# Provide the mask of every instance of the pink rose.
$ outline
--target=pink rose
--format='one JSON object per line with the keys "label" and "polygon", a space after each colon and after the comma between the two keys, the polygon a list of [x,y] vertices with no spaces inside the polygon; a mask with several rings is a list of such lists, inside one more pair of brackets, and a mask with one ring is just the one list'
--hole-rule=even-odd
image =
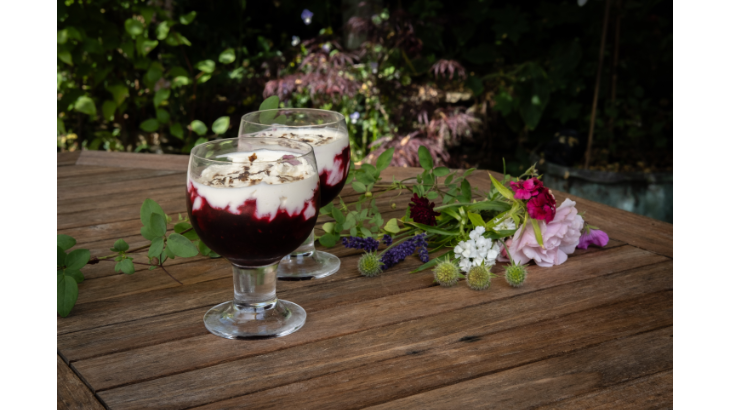
{"label": "pink rose", "polygon": [[567,255],[572,254],[579,242],[584,223],[583,219],[577,212],[574,201],[566,199],[557,209],[553,220],[547,224],[543,221],[538,221],[542,235],[544,248],[538,245],[532,224],[523,224],[515,233],[512,239],[506,241],[510,253],[515,263],[526,264],[531,260],[535,261],[538,266],[547,267],[564,263],[567,259]]}

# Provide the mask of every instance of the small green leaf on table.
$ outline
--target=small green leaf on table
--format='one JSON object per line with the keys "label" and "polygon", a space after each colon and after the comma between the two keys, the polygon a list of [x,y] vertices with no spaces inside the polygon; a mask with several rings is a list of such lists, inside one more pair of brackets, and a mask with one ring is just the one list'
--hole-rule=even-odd
{"label": "small green leaf on table", "polygon": [[73,277],[62,274],[57,276],[57,313],[62,317],[68,316],[75,304],[78,297],[78,286],[76,281]]}
{"label": "small green leaf on table", "polygon": [[192,242],[188,239],[181,235],[177,233],[172,233],[168,238],[167,242],[168,244],[168,248],[177,256],[186,257],[190,257],[198,255],[198,250]]}

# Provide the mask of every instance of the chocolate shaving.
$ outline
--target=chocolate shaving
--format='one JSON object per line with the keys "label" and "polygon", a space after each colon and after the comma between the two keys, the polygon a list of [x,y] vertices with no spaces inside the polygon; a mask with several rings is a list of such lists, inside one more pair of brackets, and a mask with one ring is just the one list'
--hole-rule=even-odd
{"label": "chocolate shaving", "polygon": [[252,164],[257,158],[256,153],[253,153],[252,155],[248,157],[249,160]]}

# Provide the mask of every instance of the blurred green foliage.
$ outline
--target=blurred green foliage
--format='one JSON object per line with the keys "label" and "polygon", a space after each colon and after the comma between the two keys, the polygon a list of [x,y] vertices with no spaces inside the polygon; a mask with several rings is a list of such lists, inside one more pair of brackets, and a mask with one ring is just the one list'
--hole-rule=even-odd
{"label": "blurred green foliage", "polygon": [[[438,0],[365,2],[368,12],[354,19],[343,18],[344,1],[324,1],[305,5],[315,14],[309,26],[299,17],[305,6],[294,1],[258,2],[178,2],[101,0],[90,4],[71,1],[58,2],[58,142],[60,149],[97,149],[187,153],[195,144],[217,136],[235,137],[239,115],[256,109],[264,95],[279,94],[283,105],[338,110],[347,116],[356,160],[386,145],[406,147],[409,137],[429,146],[436,160],[458,166],[458,158],[445,152],[483,152],[487,147],[498,153],[493,160],[509,157],[528,162],[526,153],[548,142],[559,128],[570,128],[587,135],[605,2],[590,0],[581,8],[575,1],[542,1],[520,4],[503,0],[468,0],[457,6]],[[651,163],[672,155],[672,6],[667,0],[614,0],[604,63],[594,144],[610,158]],[[344,49],[342,37],[358,29],[366,41],[355,50]],[[620,48],[617,69],[613,69],[615,17],[621,15]],[[395,158],[403,156],[405,163],[416,162],[416,156],[396,151]],[[611,74],[617,74],[615,101],[611,101]],[[323,56],[324,62],[312,60],[312,55]]]}

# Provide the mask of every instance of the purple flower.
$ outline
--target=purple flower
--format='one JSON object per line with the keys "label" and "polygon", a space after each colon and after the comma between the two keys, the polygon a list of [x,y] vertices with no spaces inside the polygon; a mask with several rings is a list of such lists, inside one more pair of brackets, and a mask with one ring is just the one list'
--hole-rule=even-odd
{"label": "purple flower", "polygon": [[312,21],[313,13],[307,9],[304,9],[301,15],[302,20],[304,21],[305,25],[309,25],[311,22]]}
{"label": "purple flower", "polygon": [[360,117],[360,113],[356,111],[349,115],[349,116],[351,120],[353,123],[357,122],[357,121]]}
{"label": "purple flower", "polygon": [[594,229],[587,229],[582,234],[576,247],[580,249],[587,249],[589,245],[593,245],[601,247],[605,246],[608,243],[609,239],[608,235],[604,232],[600,230]]}
{"label": "purple flower", "polygon": [[390,246],[392,243],[392,238],[390,235],[386,234],[385,234],[383,238],[383,242],[386,246]]}
{"label": "purple flower", "polygon": [[393,247],[384,253],[381,258],[381,262],[383,263],[383,270],[389,269],[389,268],[402,261],[407,257],[411,255],[416,251],[419,250],[421,260],[428,258],[428,254],[426,250],[424,259],[424,251],[427,245],[426,238],[426,233],[414,236],[400,244]]}
{"label": "purple flower", "polygon": [[331,45],[330,43],[326,43],[322,45],[321,46],[322,50],[328,53],[331,49]]}
{"label": "purple flower", "polygon": [[342,243],[346,248],[357,249],[361,249],[370,252],[376,251],[379,245],[378,241],[371,237],[366,238],[356,237],[347,237],[343,238]]}

